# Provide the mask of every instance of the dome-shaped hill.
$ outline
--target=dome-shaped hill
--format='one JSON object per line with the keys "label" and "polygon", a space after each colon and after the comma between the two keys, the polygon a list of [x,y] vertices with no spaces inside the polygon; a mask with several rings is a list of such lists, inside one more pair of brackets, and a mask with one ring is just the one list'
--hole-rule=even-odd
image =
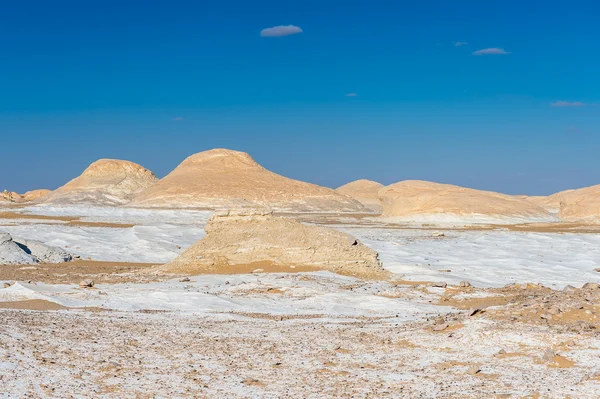
{"label": "dome-shaped hill", "polygon": [[466,188],[452,185],[435,183],[423,181],[403,181],[380,189],[379,196],[383,205],[383,217],[399,219],[416,219],[434,221],[450,221],[506,223],[536,221],[555,221],[555,217],[540,207],[526,200],[503,194]]}
{"label": "dome-shaped hill", "polygon": [[154,184],[158,179],[151,171],[135,163],[123,160],[101,159],[91,164],[81,175],[54,191],[41,198],[39,202],[47,204],[80,204],[78,203],[97,205],[120,205],[128,202],[134,194]]}
{"label": "dome-shaped hill", "polygon": [[384,186],[377,182],[364,179],[351,182],[339,187],[335,191],[341,194],[346,195],[357,200],[366,207],[374,212],[381,213],[383,208],[380,200],[378,196],[378,191]]}
{"label": "dome-shaped hill", "polygon": [[169,174],[154,185],[136,195],[128,206],[141,207],[186,208],[221,208],[266,207],[280,211],[301,212],[366,212],[367,210],[357,201],[337,193],[331,189],[287,178],[267,170],[254,161],[247,153],[224,149],[214,149],[190,156]]}

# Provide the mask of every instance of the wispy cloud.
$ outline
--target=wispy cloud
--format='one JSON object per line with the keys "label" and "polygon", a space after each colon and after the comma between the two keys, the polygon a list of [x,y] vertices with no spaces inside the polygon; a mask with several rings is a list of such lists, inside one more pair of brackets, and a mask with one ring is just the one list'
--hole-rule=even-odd
{"label": "wispy cloud", "polygon": [[479,50],[473,52],[473,55],[479,56],[484,55],[506,55],[511,53],[509,52],[508,52],[501,48],[488,48]]}
{"label": "wispy cloud", "polygon": [[350,93],[346,94],[346,97],[356,97],[359,95],[356,93]]}
{"label": "wispy cloud", "polygon": [[454,44],[454,46],[458,47],[468,45],[468,42],[460,41],[456,41],[452,43]]}
{"label": "wispy cloud", "polygon": [[184,118],[180,116],[179,117],[175,117],[171,119],[174,121],[182,121]]}
{"label": "wispy cloud", "polygon": [[262,37],[279,37],[297,34],[304,32],[300,27],[292,25],[279,25],[281,26],[276,26],[264,29],[260,33]]}
{"label": "wispy cloud", "polygon": [[586,105],[585,103],[578,101],[572,101],[574,102],[566,101],[557,101],[551,104],[552,107],[581,107]]}

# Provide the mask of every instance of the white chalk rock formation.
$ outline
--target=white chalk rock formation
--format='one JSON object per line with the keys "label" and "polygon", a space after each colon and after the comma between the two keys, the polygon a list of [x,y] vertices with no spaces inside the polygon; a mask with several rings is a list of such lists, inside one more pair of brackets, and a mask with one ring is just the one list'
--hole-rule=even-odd
{"label": "white chalk rock formation", "polygon": [[331,189],[287,178],[263,168],[246,153],[223,149],[214,149],[190,156],[168,175],[157,183],[138,194],[127,206],[140,207],[185,208],[200,208],[217,209],[266,207],[280,211],[299,212],[363,212],[367,211],[357,200],[339,194]]}
{"label": "white chalk rock formation", "polygon": [[552,215],[544,209],[524,199],[503,194],[466,188],[452,185],[435,183],[423,181],[403,181],[383,188],[378,192],[383,205],[382,217],[392,221],[417,221],[439,223],[449,222],[468,223],[505,223],[546,222],[557,221],[556,217]]}
{"label": "white chalk rock formation", "polygon": [[213,216],[205,228],[207,235],[170,263],[160,266],[156,270],[160,272],[182,274],[209,274],[248,273],[256,269],[281,272],[294,272],[293,267],[298,267],[302,270],[326,270],[345,275],[368,279],[389,278],[389,273],[382,266],[377,253],[349,235],[329,228],[306,225],[292,219],[275,217],[268,213],[223,212]]}
{"label": "white chalk rock formation", "polygon": [[46,245],[39,241],[27,240],[14,240],[8,233],[0,233],[0,265],[15,264],[59,263],[73,261],[73,256],[69,253],[61,248]]}
{"label": "white chalk rock formation", "polygon": [[346,195],[357,200],[367,208],[372,211],[377,213],[381,213],[383,209],[382,204],[378,196],[378,191],[385,186],[381,184],[370,180],[361,179],[346,184],[336,189],[335,191],[341,194]]}
{"label": "white chalk rock formation", "polygon": [[158,179],[151,171],[137,164],[128,161],[108,159],[101,159],[91,164],[81,175],[54,191],[41,198],[40,203],[57,205],[68,204],[114,205],[126,204],[137,193],[154,184]]}

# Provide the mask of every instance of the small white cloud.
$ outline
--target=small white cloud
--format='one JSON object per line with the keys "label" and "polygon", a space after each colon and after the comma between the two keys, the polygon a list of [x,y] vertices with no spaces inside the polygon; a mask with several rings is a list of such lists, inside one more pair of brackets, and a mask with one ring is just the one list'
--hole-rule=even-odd
{"label": "small white cloud", "polygon": [[509,52],[508,52],[501,48],[488,48],[479,50],[473,52],[473,55],[479,56],[484,55],[506,55],[511,53]]}
{"label": "small white cloud", "polygon": [[175,117],[171,119],[174,121],[181,121],[185,118],[181,117]]}
{"label": "small white cloud", "polygon": [[552,107],[581,107],[586,105],[585,103],[578,101],[571,102],[567,101],[557,101],[551,104]]}
{"label": "small white cloud", "polygon": [[268,28],[262,30],[260,34],[263,37],[279,37],[297,34],[304,32],[300,27],[292,25],[283,26],[285,25],[279,25],[281,26],[276,26]]}
{"label": "small white cloud", "polygon": [[458,46],[457,47],[468,45],[468,42],[459,41],[455,41],[454,43],[453,41],[454,46]]}
{"label": "small white cloud", "polygon": [[348,97],[356,97],[359,95],[356,93],[349,93],[345,95]]}

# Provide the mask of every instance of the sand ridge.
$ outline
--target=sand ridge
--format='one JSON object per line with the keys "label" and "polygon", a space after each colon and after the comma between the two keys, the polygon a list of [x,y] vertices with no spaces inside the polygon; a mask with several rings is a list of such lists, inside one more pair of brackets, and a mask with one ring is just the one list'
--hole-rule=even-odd
{"label": "sand ridge", "polygon": [[383,204],[383,217],[410,217],[428,215],[446,215],[469,217],[515,218],[525,221],[553,221],[554,217],[544,209],[526,200],[503,194],[451,185],[422,181],[415,181],[407,180],[384,187],[379,190],[379,197]]}

